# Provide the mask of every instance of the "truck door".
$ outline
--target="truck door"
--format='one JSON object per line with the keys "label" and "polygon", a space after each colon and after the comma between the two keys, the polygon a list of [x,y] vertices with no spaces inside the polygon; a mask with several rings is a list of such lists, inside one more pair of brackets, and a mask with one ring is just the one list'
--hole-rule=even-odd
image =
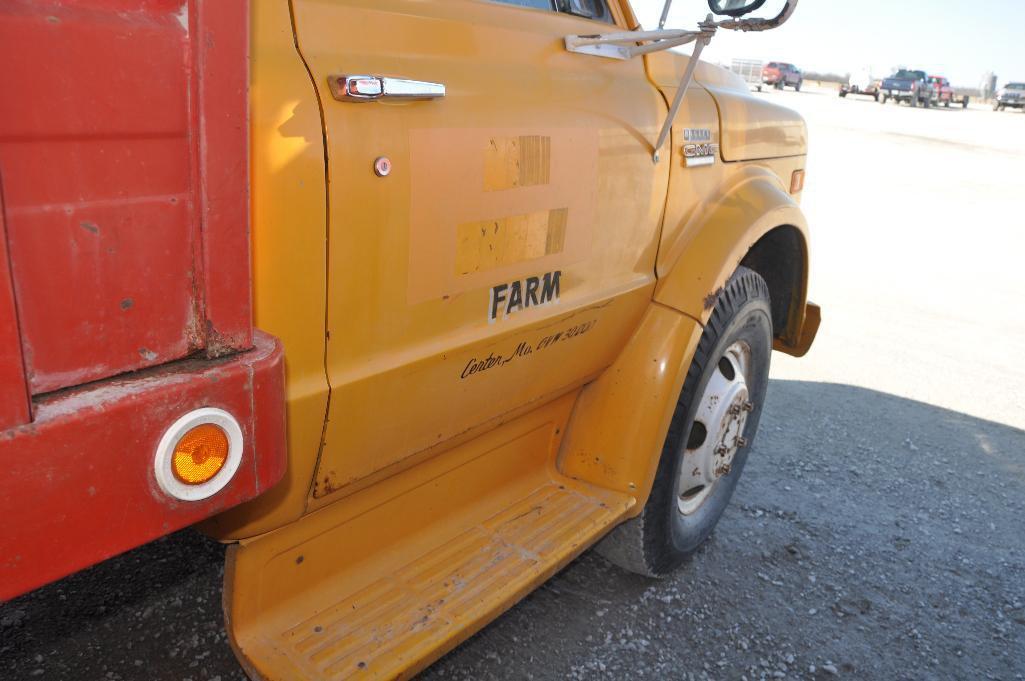
{"label": "truck door", "polygon": [[[329,194],[328,374],[331,390],[329,425],[312,495],[315,500],[373,474],[416,462],[439,448],[582,384],[608,366],[622,347],[651,297],[660,219],[666,196],[668,162],[652,163],[651,148],[667,109],[656,89],[647,81],[642,60],[622,61],[569,53],[563,48],[564,35],[615,29],[611,24],[555,11],[546,0],[495,2],[484,0],[293,0],[296,39],[321,98],[327,143]],[[612,20],[618,9],[597,5]]]}

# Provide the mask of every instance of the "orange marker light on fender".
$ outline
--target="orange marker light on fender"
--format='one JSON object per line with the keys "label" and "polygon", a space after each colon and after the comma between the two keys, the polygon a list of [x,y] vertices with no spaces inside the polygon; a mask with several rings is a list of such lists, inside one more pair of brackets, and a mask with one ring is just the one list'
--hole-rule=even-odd
{"label": "orange marker light on fender", "polygon": [[205,407],[190,412],[181,417],[165,431],[157,448],[154,464],[154,472],[158,485],[164,493],[181,500],[194,501],[210,497],[225,487],[238,469],[241,461],[243,440],[241,428],[235,418],[229,413],[220,409]]}
{"label": "orange marker light on fender", "polygon": [[805,177],[805,171],[802,169],[793,171],[791,181],[790,190],[790,194],[797,194],[803,190]]}
{"label": "orange marker light on fender", "polygon": [[205,483],[215,476],[222,468],[228,457],[229,447],[228,437],[219,426],[209,423],[204,423],[189,430],[180,438],[175,446],[171,462],[172,471],[176,478],[184,483],[192,485]]}

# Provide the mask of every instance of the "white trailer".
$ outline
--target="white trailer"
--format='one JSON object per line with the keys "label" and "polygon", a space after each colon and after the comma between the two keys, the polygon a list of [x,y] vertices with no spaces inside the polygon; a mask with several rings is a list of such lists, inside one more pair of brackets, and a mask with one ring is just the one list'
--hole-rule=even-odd
{"label": "white trailer", "polygon": [[761,60],[747,59],[732,59],[730,70],[741,77],[749,86],[760,91],[762,90],[762,74],[763,64]]}

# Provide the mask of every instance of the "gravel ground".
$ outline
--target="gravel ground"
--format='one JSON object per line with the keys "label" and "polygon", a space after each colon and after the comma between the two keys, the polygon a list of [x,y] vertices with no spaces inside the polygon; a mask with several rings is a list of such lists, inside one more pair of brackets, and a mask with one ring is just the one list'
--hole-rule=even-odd
{"label": "gravel ground", "polygon": [[[803,111],[813,136],[805,207],[814,228],[813,298],[823,304],[825,322],[814,351],[802,361],[776,355],[761,431],[734,500],[711,540],[677,573],[658,582],[626,574],[589,552],[424,674],[426,679],[713,678],[1025,679],[1025,333],[1021,196],[1025,191],[1025,115],[974,110],[912,110],[809,92],[764,95]],[[226,642],[220,608],[223,547],[187,530],[0,606],[0,679],[244,679]]]}

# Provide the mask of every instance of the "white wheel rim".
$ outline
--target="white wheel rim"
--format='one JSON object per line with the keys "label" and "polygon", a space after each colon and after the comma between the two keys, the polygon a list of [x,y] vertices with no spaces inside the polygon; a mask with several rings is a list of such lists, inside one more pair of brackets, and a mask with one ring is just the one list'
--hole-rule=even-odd
{"label": "white wheel rim", "polygon": [[681,448],[682,461],[676,491],[678,510],[682,515],[691,515],[699,510],[722,478],[730,474],[734,457],[739,449],[747,444],[743,436],[748,416],[752,409],[747,382],[752,363],[750,347],[745,342],[738,341],[729,346],[717,363],[700,399],[688,439]]}

